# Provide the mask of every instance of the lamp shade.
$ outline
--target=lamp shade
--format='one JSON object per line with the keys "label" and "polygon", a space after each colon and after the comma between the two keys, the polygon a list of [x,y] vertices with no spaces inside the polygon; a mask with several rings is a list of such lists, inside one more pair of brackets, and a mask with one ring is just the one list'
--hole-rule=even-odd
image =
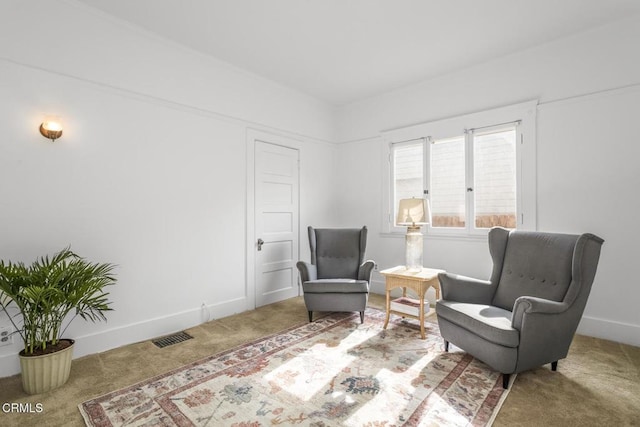
{"label": "lamp shade", "polygon": [[410,199],[400,199],[399,204],[396,222],[399,225],[411,225],[426,224],[430,222],[430,217],[431,217],[429,205],[427,200],[423,198],[412,198]]}

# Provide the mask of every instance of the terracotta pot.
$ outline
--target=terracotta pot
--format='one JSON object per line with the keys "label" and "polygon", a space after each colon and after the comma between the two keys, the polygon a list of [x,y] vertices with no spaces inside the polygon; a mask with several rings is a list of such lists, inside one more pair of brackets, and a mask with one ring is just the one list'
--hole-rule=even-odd
{"label": "terracotta pot", "polygon": [[37,356],[27,356],[19,355],[20,359],[22,374],[22,382],[24,391],[29,394],[38,394],[47,392],[63,385],[69,379],[74,344],[74,340],[66,339],[65,341],[71,342],[70,346],[59,351],[53,353]]}

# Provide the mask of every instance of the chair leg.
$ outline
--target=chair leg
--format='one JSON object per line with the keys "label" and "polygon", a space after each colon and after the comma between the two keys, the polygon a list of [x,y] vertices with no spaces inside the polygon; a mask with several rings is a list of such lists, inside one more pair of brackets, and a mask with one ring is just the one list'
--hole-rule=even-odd
{"label": "chair leg", "polygon": [[504,374],[504,373],[502,374],[503,378],[503,389],[508,389],[509,384],[510,374]]}
{"label": "chair leg", "polygon": [[312,322],[312,311],[308,311],[309,322]]}
{"label": "chair leg", "polygon": [[551,363],[551,367],[552,371],[557,371],[557,369],[558,361],[555,361]]}
{"label": "chair leg", "polygon": [[361,324],[365,323],[364,322],[364,313],[365,313],[364,311],[360,311],[360,314]]}
{"label": "chair leg", "polygon": [[444,346],[445,352],[448,352],[449,350],[449,342],[445,340],[444,342]]}

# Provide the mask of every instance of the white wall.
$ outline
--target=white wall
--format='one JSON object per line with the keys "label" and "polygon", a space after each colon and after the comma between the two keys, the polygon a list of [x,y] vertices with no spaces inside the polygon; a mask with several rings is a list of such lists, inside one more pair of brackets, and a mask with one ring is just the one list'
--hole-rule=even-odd
{"label": "white wall", "polygon": [[[399,90],[339,108],[338,117],[338,139],[347,142],[339,147],[338,166],[343,189],[338,200],[343,224],[366,223],[371,229],[368,248],[369,256],[377,260],[381,269],[403,263],[403,239],[381,235],[382,186],[387,184],[387,177],[381,175],[382,164],[380,131],[480,111],[533,99],[539,99],[537,135],[537,210],[539,230],[575,233],[590,232],[598,234],[606,240],[593,289],[579,332],[640,346],[640,319],[637,308],[640,292],[632,264],[640,234],[633,225],[634,199],[640,180],[637,170],[637,160],[640,156],[635,126],[640,110],[640,50],[636,47],[640,36],[640,18],[636,16],[619,22]],[[425,265],[488,279],[491,263],[485,241],[437,238],[429,236],[425,240]],[[383,279],[376,274],[376,290],[383,290]]]}
{"label": "white wall", "polygon": [[392,92],[341,107],[337,114],[337,140],[342,142],[359,140],[378,136],[380,131],[451,117],[536,99],[542,103],[629,85],[637,84],[640,65],[637,41],[640,35],[640,19],[637,15],[628,19],[511,55]]}
{"label": "white wall", "polygon": [[640,298],[640,290],[634,266],[637,258],[640,233],[633,224],[637,193],[640,183],[640,175],[637,164],[640,154],[635,125],[640,113],[640,86],[566,101],[545,104],[539,107],[538,184],[538,221],[540,230],[557,230],[577,233],[587,231],[595,233],[605,239],[596,278],[580,329],[584,333],[640,345],[640,316],[637,305]]}
{"label": "white wall", "polygon": [[326,140],[333,141],[333,110],[320,101],[161,38],[73,0],[7,0],[0,3],[0,57],[65,75],[99,83],[108,87],[122,89],[236,118]]}
{"label": "white wall", "polygon": [[[306,224],[327,221],[332,214],[334,145],[325,141],[332,139],[333,110],[328,105],[142,32],[70,1],[10,1],[0,4],[0,123],[4,133],[0,141],[0,259],[30,262],[36,257],[68,246],[91,261],[117,263],[118,284],[110,290],[114,311],[107,314],[108,322],[94,324],[76,320],[65,335],[77,339],[75,357],[180,330],[208,319],[200,307],[204,301],[215,318],[251,308],[246,277],[246,224],[247,184],[247,128],[291,136],[300,141],[301,175],[301,242],[306,242]],[[63,137],[53,144],[40,136],[37,129],[45,114],[61,115],[65,128]],[[19,372],[17,352],[22,348],[16,336],[14,345],[0,348],[0,377]],[[0,325],[9,323],[0,317]]]}

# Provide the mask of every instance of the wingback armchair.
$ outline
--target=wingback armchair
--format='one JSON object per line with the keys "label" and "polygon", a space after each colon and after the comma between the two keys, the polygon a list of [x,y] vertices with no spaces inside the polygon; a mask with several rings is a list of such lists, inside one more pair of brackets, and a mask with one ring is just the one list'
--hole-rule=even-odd
{"label": "wingback armchair", "polygon": [[311,259],[310,263],[299,261],[297,265],[302,283],[305,304],[308,311],[310,323],[314,311],[356,311],[360,312],[361,324],[364,320],[364,314],[368,299],[371,275],[376,263],[370,260],[364,261],[367,238],[367,230],[366,226],[361,229],[315,229],[309,225],[308,230]]}
{"label": "wingback armchair", "polygon": [[436,304],[438,322],[447,352],[451,342],[503,374],[503,387],[508,388],[510,375],[550,363],[552,370],[556,370],[559,359],[565,358],[586,304],[595,275],[603,239],[591,234],[574,235],[538,232],[510,231],[497,227],[489,230],[488,241],[493,267],[490,279],[486,281],[445,273],[440,274],[442,297]]}

